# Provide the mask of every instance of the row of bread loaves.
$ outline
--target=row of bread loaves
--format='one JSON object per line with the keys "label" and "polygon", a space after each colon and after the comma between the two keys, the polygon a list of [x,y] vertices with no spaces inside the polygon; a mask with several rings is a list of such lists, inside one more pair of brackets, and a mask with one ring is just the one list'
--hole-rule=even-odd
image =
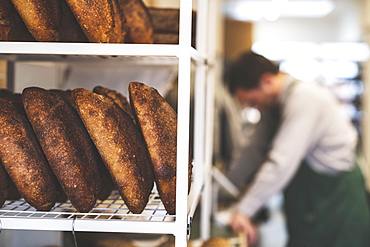
{"label": "row of bread loaves", "polygon": [[[20,195],[32,206],[39,210],[51,210],[55,202],[69,199],[78,212],[89,212],[94,206],[97,199],[103,200],[107,198],[113,189],[117,189],[131,212],[140,213],[145,209],[155,180],[162,203],[169,214],[175,214],[176,184],[176,155],[177,115],[171,107],[155,89],[138,82],[131,82],[129,86],[130,102],[118,92],[99,86],[95,87],[92,91],[80,88],[65,91],[57,90],[47,90],[36,87],[25,88],[21,94],[0,94],[0,101],[0,141],[0,204],[10,197],[10,188],[15,185]],[[189,189],[192,166],[189,159],[188,175]]]}

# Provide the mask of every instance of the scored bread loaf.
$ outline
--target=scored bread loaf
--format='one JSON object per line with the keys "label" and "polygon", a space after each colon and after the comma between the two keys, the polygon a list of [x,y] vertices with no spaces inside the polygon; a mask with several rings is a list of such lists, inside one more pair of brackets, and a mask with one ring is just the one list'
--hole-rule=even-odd
{"label": "scored bread loaf", "polygon": [[[144,137],[152,162],[154,169],[155,180],[157,185],[159,194],[166,209],[169,214],[175,214],[176,198],[176,173],[177,141],[177,117],[176,113],[163,97],[159,94],[157,90],[142,83],[138,82],[131,82],[129,85],[129,94],[130,102],[136,121],[140,128]],[[188,179],[189,185],[188,189],[190,190],[190,182],[192,171],[192,165],[189,158],[188,171]]]}
{"label": "scored bread loaf", "polygon": [[0,98],[0,121],[1,125],[0,132],[0,158],[6,170],[20,193],[29,204],[39,210],[47,211],[53,207],[56,201],[57,182],[51,171],[49,166],[30,124],[24,114],[20,109],[19,105],[8,100]]}
{"label": "scored bread loaf", "polygon": [[59,0],[11,0],[15,7],[17,11],[23,20],[27,27],[30,32],[37,41],[59,41],[60,37],[59,28],[59,24],[61,16],[60,8],[60,4]]}
{"label": "scored bread loaf", "polygon": [[64,191],[74,207],[80,212],[87,212],[91,210],[96,203],[97,195],[101,186],[98,168],[93,151],[93,147],[88,135],[79,116],[67,101],[57,93],[36,87],[29,87],[24,89],[22,94],[24,106],[28,117],[43,150],[55,175],[60,183]]}
{"label": "scored bread loaf", "polygon": [[108,97],[94,93],[88,89],[73,89],[72,95],[75,101],[76,108],[100,154],[112,176],[120,194],[130,210],[134,213],[141,213],[145,207],[147,203],[154,183],[148,151],[146,150],[144,141],[138,128],[134,123],[132,118]]}
{"label": "scored bread loaf", "polygon": [[35,40],[29,31],[13,5],[10,0],[2,0],[0,3],[0,41],[33,41]]}
{"label": "scored bread loaf", "polygon": [[80,26],[88,38],[90,42],[105,43],[123,43],[126,35],[126,27],[123,14],[118,5],[116,0],[65,0],[71,9],[75,16]]}
{"label": "scored bread loaf", "polygon": [[153,33],[153,28],[149,12],[142,0],[118,0],[119,3],[122,9],[126,19],[128,31],[127,34],[127,41],[129,42],[141,44],[151,44],[154,42]]}

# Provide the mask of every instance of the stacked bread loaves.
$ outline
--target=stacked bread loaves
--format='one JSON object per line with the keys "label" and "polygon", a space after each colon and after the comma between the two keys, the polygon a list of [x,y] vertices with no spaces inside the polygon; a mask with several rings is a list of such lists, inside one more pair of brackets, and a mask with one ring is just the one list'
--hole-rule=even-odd
{"label": "stacked bread loaves", "polygon": [[[15,187],[21,196],[32,206],[39,210],[50,210],[56,202],[68,199],[78,212],[90,212],[98,199],[103,200],[116,188],[132,213],[140,214],[146,206],[155,181],[162,201],[168,214],[175,214],[176,182],[176,155],[177,117],[173,109],[155,89],[138,82],[132,82],[129,87],[130,101],[117,91],[100,86],[90,90],[79,88],[72,90],[47,90],[36,87],[25,88],[21,94],[14,94],[4,91],[0,93],[0,123],[2,127],[0,131],[0,206],[7,199],[14,198],[15,193],[10,190]],[[189,185],[192,167],[189,160]]]}

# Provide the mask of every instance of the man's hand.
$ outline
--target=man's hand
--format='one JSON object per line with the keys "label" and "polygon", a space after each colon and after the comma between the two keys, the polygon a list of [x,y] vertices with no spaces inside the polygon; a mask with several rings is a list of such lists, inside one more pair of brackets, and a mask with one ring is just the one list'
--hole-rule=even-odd
{"label": "man's hand", "polygon": [[232,229],[236,232],[242,233],[246,234],[248,243],[249,246],[253,246],[257,241],[258,237],[257,235],[257,231],[255,227],[248,217],[243,214],[239,212],[235,212],[231,220],[230,225]]}

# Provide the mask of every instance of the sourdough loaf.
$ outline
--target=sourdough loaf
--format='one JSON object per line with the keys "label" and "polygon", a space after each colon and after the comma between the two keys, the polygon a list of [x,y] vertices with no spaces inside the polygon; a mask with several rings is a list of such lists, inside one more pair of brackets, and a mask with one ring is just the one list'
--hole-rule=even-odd
{"label": "sourdough loaf", "polygon": [[[176,173],[177,141],[177,117],[176,113],[173,109],[159,93],[153,88],[139,82],[131,82],[129,85],[129,92],[130,102],[137,124],[139,125],[145,140],[152,162],[154,169],[155,180],[157,185],[159,194],[166,209],[169,214],[175,214],[176,196]],[[192,168],[191,162],[189,158],[188,173],[189,191]]]}
{"label": "sourdough loaf", "polygon": [[[106,167],[104,163],[90,137],[90,136],[85,137],[88,138],[93,150],[94,159],[95,159],[97,164],[101,182],[101,188],[97,196],[97,199],[102,200],[104,200],[108,198],[114,188],[114,184],[109,172]],[[57,93],[67,101],[73,108],[76,114],[78,114],[72,97],[72,90],[68,90],[52,89],[50,91]],[[82,123],[83,128],[86,128],[85,127]]]}
{"label": "sourdough loaf", "polygon": [[134,213],[141,213],[146,205],[153,186],[153,176],[148,151],[146,150],[144,141],[138,128],[134,123],[132,118],[108,97],[94,93],[86,89],[74,89],[72,93],[77,110],[102,158],[111,174],[120,194],[130,210]]}
{"label": "sourdough loaf", "polygon": [[0,129],[0,158],[6,170],[20,193],[29,204],[39,210],[51,210],[56,201],[57,182],[51,171],[43,152],[37,140],[30,124],[25,116],[17,104],[8,100],[0,98],[0,122],[2,127]]}
{"label": "sourdough loaf", "polygon": [[69,103],[57,93],[35,87],[24,88],[22,95],[24,106],[28,117],[43,150],[55,175],[59,181],[64,191],[74,207],[80,212],[87,212],[91,210],[95,204],[101,184],[92,144],[80,118]]}

